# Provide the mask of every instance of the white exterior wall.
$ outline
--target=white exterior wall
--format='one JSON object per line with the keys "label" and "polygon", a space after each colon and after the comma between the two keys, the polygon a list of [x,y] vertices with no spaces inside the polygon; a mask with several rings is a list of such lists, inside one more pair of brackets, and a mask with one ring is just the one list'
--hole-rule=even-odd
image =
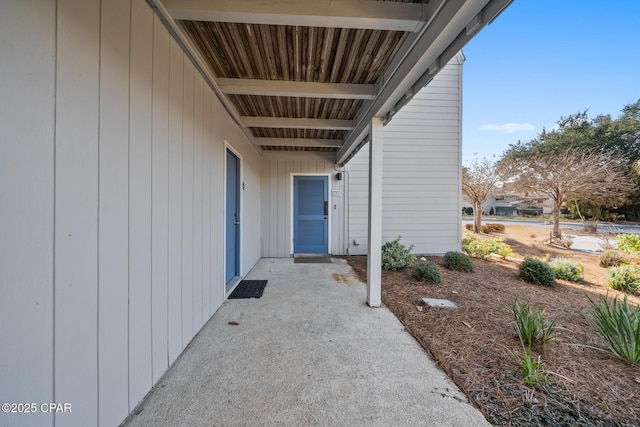
{"label": "white exterior wall", "polygon": [[322,153],[307,152],[291,153],[277,152],[271,153],[265,152],[262,161],[262,201],[263,209],[262,226],[263,232],[261,248],[263,257],[290,257],[293,251],[292,242],[292,200],[293,183],[292,176],[296,174],[308,174],[329,175],[329,211],[330,254],[346,254],[344,227],[346,213],[345,209],[344,180],[336,181],[336,167],[333,161],[333,153],[329,156]]}
{"label": "white exterior wall", "polygon": [[[383,242],[395,239],[399,234],[405,244],[415,244],[414,253],[429,254],[441,254],[450,250],[460,250],[461,240],[461,110],[462,102],[461,85],[463,55],[458,53],[443,70],[404,107],[400,110],[384,129],[383,180]],[[349,250],[351,254],[367,254],[368,144],[345,166],[348,173],[348,187],[349,213],[348,234]]]}
{"label": "white exterior wall", "polygon": [[[224,300],[224,175],[225,141],[242,156],[243,206],[241,261],[243,276],[261,257],[256,237],[261,235],[260,157],[222,107],[207,84],[144,0],[44,0],[4,3],[0,17],[0,209],[0,343],[0,402],[71,403],[73,412],[55,415],[56,426],[117,426],[150,389]],[[54,414],[0,414],[0,426],[54,425]]]}

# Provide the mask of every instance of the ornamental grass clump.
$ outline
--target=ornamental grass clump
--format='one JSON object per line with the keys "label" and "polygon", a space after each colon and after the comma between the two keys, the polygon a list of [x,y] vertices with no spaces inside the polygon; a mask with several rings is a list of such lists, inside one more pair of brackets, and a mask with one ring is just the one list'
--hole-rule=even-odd
{"label": "ornamental grass clump", "polygon": [[548,372],[541,368],[541,356],[535,358],[532,353],[532,346],[542,346],[556,338],[556,330],[555,321],[548,323],[545,319],[545,310],[533,309],[525,302],[520,304],[514,300],[511,307],[511,311],[515,321],[515,329],[523,349],[523,353],[520,357],[520,363],[521,369],[525,383],[530,387],[539,387],[548,384],[547,377]]}
{"label": "ornamental grass clump", "polygon": [[556,339],[556,328],[555,321],[547,322],[545,319],[546,310],[532,309],[526,301],[521,304],[513,301],[511,309],[515,322],[515,330],[523,346],[530,350],[535,345],[543,345]]}
{"label": "ornamental grass clump", "polygon": [[401,243],[400,242],[401,238],[399,235],[395,240],[387,242],[382,246],[382,258],[381,260],[382,268],[386,270],[399,270],[411,266],[415,261],[416,257],[411,252],[414,246],[412,245],[408,246],[408,247]]}
{"label": "ornamental grass clump", "polygon": [[631,265],[620,265],[609,268],[606,277],[608,286],[616,290],[633,293],[640,289],[640,271],[635,267]]}
{"label": "ornamental grass clump", "polygon": [[541,367],[541,357],[534,358],[530,351],[525,350],[521,358],[521,369],[524,379],[526,385],[532,388],[539,387],[547,384],[546,373]]}
{"label": "ornamental grass clump", "polygon": [[449,251],[444,254],[443,259],[445,267],[450,270],[460,271],[467,272],[472,272],[474,267],[472,262],[469,256],[463,253],[454,251]]}
{"label": "ornamental grass clump", "polygon": [[549,262],[549,266],[551,267],[555,274],[555,278],[574,282],[578,282],[582,280],[582,276],[583,268],[581,264],[576,264],[571,260],[567,258],[562,257],[558,257]]}
{"label": "ornamental grass clump", "polygon": [[552,268],[546,263],[538,259],[530,257],[526,257],[519,267],[519,277],[530,283],[546,286],[550,286],[555,279],[555,274]]}
{"label": "ornamental grass clump", "polygon": [[620,252],[614,249],[605,249],[599,257],[599,266],[606,267],[617,266],[629,263],[628,259]]}
{"label": "ornamental grass clump", "polygon": [[635,364],[640,364],[640,307],[631,307],[627,302],[627,297],[625,296],[623,302],[616,298],[609,299],[603,296],[598,304],[589,298],[593,311],[592,316],[587,317],[588,320],[607,342],[608,350],[605,351],[617,357]]}
{"label": "ornamental grass clump", "polygon": [[441,274],[440,267],[436,264],[432,262],[427,262],[425,263],[421,263],[416,266],[413,271],[413,277],[421,281],[429,283],[441,283]]}

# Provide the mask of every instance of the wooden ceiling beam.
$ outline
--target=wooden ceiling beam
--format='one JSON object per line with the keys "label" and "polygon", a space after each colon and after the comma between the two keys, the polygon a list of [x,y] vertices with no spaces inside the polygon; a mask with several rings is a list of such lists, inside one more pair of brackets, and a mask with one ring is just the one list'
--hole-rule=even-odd
{"label": "wooden ceiling beam", "polygon": [[347,99],[355,99],[370,100],[375,98],[376,90],[374,85],[337,83],[296,82],[292,81],[272,80],[242,79],[220,78],[216,80],[218,85],[225,94],[240,95],[281,96],[294,97]]}
{"label": "wooden ceiling beam", "polygon": [[342,146],[342,140],[336,139],[323,139],[301,138],[255,138],[254,141],[256,145],[265,146],[276,146],[299,147],[329,147],[338,148]]}
{"label": "wooden ceiling beam", "polygon": [[180,20],[244,23],[274,25],[289,25],[315,27],[346,28],[418,32],[427,18],[424,14],[423,4],[415,3],[387,2],[367,0],[320,0],[314,1],[280,0],[162,0],[173,19]]}
{"label": "wooden ceiling beam", "polygon": [[241,119],[244,126],[258,128],[279,128],[302,129],[338,130],[351,130],[354,126],[353,121],[349,120],[321,119],[295,118],[265,117],[243,116]]}

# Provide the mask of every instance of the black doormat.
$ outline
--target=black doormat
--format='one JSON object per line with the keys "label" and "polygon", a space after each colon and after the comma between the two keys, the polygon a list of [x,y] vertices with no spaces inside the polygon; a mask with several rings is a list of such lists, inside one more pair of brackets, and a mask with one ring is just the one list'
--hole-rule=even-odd
{"label": "black doormat", "polygon": [[257,298],[261,298],[262,294],[267,283],[267,280],[242,280],[236,287],[233,292],[229,295],[228,299],[240,299]]}
{"label": "black doormat", "polygon": [[329,257],[325,256],[322,256],[318,257],[298,257],[294,258],[294,263],[332,263],[332,259]]}

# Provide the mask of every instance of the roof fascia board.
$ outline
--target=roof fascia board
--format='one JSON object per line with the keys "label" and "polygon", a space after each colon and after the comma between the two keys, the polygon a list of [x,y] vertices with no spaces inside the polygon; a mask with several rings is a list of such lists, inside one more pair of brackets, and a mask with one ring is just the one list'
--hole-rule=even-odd
{"label": "roof fascia board", "polygon": [[245,127],[270,128],[310,129],[329,130],[351,130],[353,127],[353,121],[349,120],[320,119],[298,118],[273,117],[242,116],[241,119]]}
{"label": "roof fascia board", "polygon": [[370,100],[375,98],[376,93],[376,89],[375,85],[358,84],[302,82],[273,80],[218,78],[216,81],[223,93],[237,95],[281,96],[294,97],[317,98],[348,99],[355,99]]}
{"label": "roof fascia board", "polygon": [[338,148],[342,146],[342,140],[332,139],[322,139],[300,138],[255,138],[256,144],[262,146],[280,146],[287,147],[291,146],[300,147],[327,147]]}
{"label": "roof fascia board", "polygon": [[440,64],[447,64],[453,57],[457,58],[459,64],[464,62],[465,58],[461,49],[483,28],[495,19],[513,0],[495,0],[490,3],[477,15],[472,19],[473,31],[469,31],[469,26],[467,26],[465,31],[461,32],[458,36],[444,51],[434,63],[416,82],[405,97],[402,97],[389,111],[386,115],[384,122],[390,121],[394,114],[409,102],[412,97],[407,95],[417,93],[432,80],[441,69]]}
{"label": "roof fascia board", "polygon": [[164,0],[163,2],[173,18],[177,20],[187,20],[278,25],[290,25],[320,27],[347,28],[415,32],[422,27],[424,6],[418,3],[385,2],[366,0],[301,1],[297,0],[236,0],[232,1],[218,0]]}

